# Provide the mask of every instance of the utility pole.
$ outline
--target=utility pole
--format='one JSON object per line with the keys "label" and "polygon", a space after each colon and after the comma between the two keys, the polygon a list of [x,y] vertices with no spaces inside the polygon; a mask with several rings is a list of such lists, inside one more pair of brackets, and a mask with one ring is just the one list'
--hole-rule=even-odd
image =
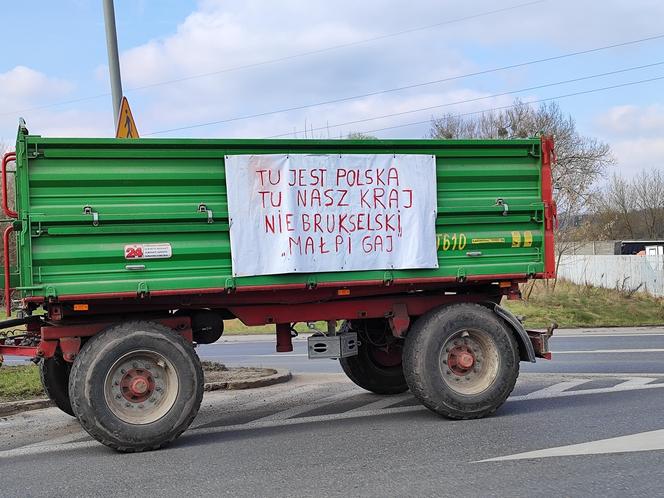
{"label": "utility pole", "polygon": [[112,98],[114,121],[114,130],[117,126],[119,121],[120,108],[123,95],[118,50],[114,6],[113,0],[103,0],[104,15],[110,78],[112,94]]}

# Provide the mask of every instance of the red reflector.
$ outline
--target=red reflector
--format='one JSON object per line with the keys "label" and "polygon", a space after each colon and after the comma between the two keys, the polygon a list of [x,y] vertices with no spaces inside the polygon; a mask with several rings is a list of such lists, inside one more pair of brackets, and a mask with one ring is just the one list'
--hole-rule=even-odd
{"label": "red reflector", "polygon": [[346,296],[351,294],[351,293],[350,289],[340,289],[336,291],[339,296]]}

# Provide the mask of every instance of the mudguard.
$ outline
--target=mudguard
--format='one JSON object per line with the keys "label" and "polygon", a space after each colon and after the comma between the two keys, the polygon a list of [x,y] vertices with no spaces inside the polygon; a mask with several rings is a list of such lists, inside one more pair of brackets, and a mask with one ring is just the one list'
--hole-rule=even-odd
{"label": "mudguard", "polygon": [[494,312],[506,322],[515,333],[515,337],[519,345],[520,357],[521,361],[528,361],[532,363],[536,363],[536,354],[532,343],[526,330],[521,322],[508,310],[494,303],[489,303]]}

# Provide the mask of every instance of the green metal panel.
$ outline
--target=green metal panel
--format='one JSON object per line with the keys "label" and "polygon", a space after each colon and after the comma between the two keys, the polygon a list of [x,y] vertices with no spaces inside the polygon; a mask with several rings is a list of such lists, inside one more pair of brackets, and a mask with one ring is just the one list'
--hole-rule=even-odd
{"label": "green metal panel", "polygon": [[[19,134],[17,168],[17,203],[21,226],[18,241],[21,290],[24,297],[192,289],[321,282],[538,273],[543,272],[543,205],[541,197],[540,139],[475,141],[451,140],[294,140],[116,139],[53,139]],[[286,153],[392,153],[435,154],[437,163],[439,270],[369,271],[232,278],[224,168],[224,155]],[[173,254],[169,259],[140,260],[145,270],[127,270],[123,247],[128,244],[170,242]],[[207,223],[207,215],[197,211],[201,202],[214,212],[214,223]],[[99,214],[99,225],[94,227],[92,215],[83,213],[86,205]],[[501,197],[510,206],[507,216],[495,201]]]}

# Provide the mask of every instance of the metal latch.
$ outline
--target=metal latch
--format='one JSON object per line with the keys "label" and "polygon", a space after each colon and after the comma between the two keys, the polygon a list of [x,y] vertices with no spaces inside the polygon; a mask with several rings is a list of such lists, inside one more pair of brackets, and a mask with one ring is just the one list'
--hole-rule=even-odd
{"label": "metal latch", "polygon": [[212,210],[207,208],[206,204],[202,203],[200,203],[198,207],[198,212],[207,212],[207,222],[209,223],[213,223],[214,221],[213,216],[213,212]]}
{"label": "metal latch", "polygon": [[498,198],[495,203],[494,206],[502,206],[503,210],[502,214],[503,216],[507,216],[509,210],[509,206],[508,205],[503,198]]}
{"label": "metal latch", "polygon": [[93,210],[91,206],[87,205],[83,207],[83,214],[86,215],[92,215],[93,221],[93,226],[98,226],[99,224],[99,216],[97,212]]}

